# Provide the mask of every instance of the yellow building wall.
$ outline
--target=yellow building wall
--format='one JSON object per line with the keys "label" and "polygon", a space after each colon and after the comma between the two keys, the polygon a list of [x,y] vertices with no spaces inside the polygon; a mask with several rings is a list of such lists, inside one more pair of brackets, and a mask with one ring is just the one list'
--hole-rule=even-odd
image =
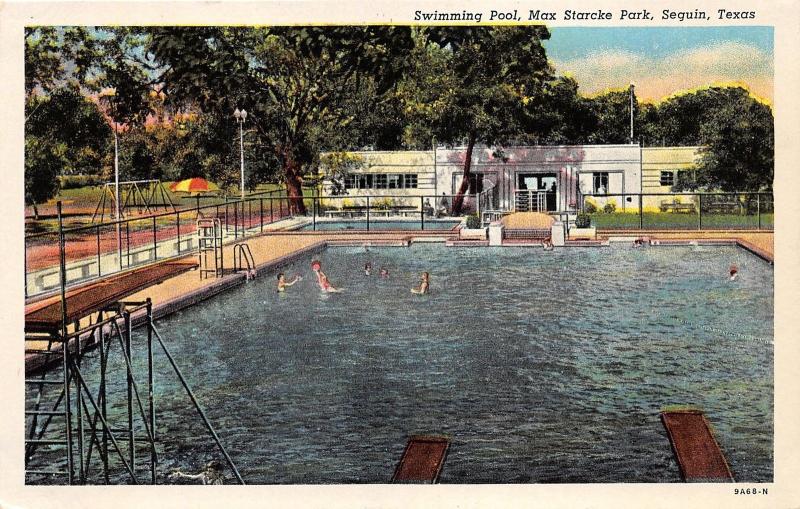
{"label": "yellow building wall", "polygon": [[[393,189],[350,189],[345,195],[334,198],[329,196],[330,185],[325,181],[321,193],[323,205],[336,208],[341,208],[345,206],[366,206],[366,198],[347,198],[356,195],[363,197],[370,196],[370,206],[380,206],[395,207],[399,206],[419,208],[423,206],[422,196],[428,197],[429,203],[432,207],[436,203],[435,194],[436,176],[434,155],[433,151],[353,151],[349,154],[359,155],[363,160],[363,167],[350,173],[354,175],[363,174],[417,174],[417,188]],[[325,169],[321,168],[323,175],[325,175]]]}
{"label": "yellow building wall", "polygon": [[[642,193],[672,193],[672,186],[663,186],[660,182],[662,171],[672,171],[677,179],[677,171],[694,169],[699,161],[701,147],[691,146],[693,147],[642,147]],[[643,196],[643,206],[646,211],[656,211],[663,210],[666,202],[672,202],[673,198],[665,196]],[[693,196],[688,195],[677,198],[683,204],[694,202]]]}

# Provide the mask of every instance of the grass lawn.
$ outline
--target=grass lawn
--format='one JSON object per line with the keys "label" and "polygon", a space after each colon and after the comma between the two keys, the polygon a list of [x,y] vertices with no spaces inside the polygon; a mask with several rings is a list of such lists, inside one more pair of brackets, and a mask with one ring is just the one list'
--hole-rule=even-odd
{"label": "grass lawn", "polygon": [[[642,227],[652,229],[698,229],[700,225],[698,214],[676,213],[644,212],[641,219]],[[757,229],[759,225],[759,215],[718,214],[702,213],[702,229],[716,229]],[[593,227],[604,229],[638,229],[640,225],[640,216],[636,213],[595,213],[590,215]],[[761,229],[769,229],[773,227],[773,213],[761,213]]]}

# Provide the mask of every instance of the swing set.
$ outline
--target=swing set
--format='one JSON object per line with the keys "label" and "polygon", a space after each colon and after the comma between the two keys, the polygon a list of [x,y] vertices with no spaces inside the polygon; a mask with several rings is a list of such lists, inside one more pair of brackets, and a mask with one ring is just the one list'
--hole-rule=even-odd
{"label": "swing set", "polygon": [[[141,215],[155,212],[155,209],[160,207],[167,211],[171,208],[174,213],[176,208],[162,182],[158,180],[144,180],[119,182],[120,207],[118,220],[124,219],[128,210],[134,210]],[[116,207],[115,183],[105,183],[99,200],[92,218],[92,224],[97,220],[102,223],[107,212],[110,219],[114,218]]]}

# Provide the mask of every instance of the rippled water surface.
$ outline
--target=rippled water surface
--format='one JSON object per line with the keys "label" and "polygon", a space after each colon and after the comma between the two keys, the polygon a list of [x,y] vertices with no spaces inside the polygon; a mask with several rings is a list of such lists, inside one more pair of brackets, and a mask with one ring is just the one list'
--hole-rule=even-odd
{"label": "rippled water surface", "polygon": [[[296,272],[306,277],[284,294],[275,293],[275,276],[267,276],[160,321],[158,326],[248,483],[387,483],[410,434],[445,434],[453,440],[441,483],[674,482],[681,480],[658,411],[675,404],[703,408],[738,482],[773,480],[773,270],[766,263],[735,247],[571,248],[547,252],[532,248],[446,248],[440,245],[416,245],[410,248],[331,248],[317,255],[332,283],[345,289],[341,294],[321,294],[311,277],[310,256],[282,269],[291,278]],[[191,469],[218,455],[161,356],[157,358],[157,402],[162,466]],[[409,292],[423,270],[431,273],[431,295],[418,297]],[[726,272],[732,262],[740,267],[740,280],[729,283]],[[381,265],[390,269],[388,280],[376,276]],[[375,274],[365,277],[362,267],[371,261]]]}

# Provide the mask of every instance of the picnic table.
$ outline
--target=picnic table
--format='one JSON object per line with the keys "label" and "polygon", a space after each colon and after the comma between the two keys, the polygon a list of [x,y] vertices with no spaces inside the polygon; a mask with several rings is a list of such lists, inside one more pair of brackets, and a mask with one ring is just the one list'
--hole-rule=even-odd
{"label": "picnic table", "polygon": [[660,205],[660,211],[663,212],[688,213],[696,213],[696,208],[694,202],[685,203],[674,201],[662,201]]}
{"label": "picnic table", "polygon": [[727,201],[725,202],[719,202],[703,203],[703,211],[709,213],[740,213],[742,206],[739,202],[731,202]]}

